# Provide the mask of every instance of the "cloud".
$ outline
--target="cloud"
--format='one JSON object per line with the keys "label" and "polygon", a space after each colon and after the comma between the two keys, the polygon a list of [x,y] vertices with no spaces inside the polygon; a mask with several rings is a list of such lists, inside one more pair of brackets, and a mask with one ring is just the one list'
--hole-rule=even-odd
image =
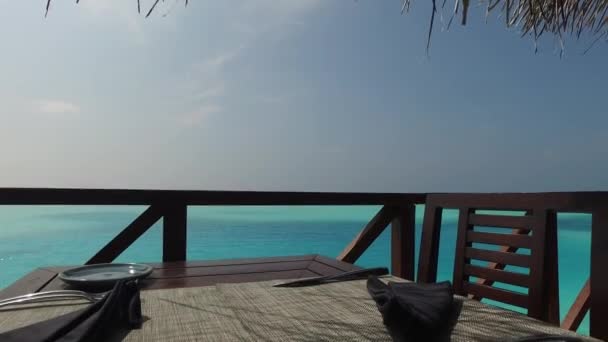
{"label": "cloud", "polygon": [[61,100],[45,100],[37,102],[35,107],[39,112],[47,114],[75,114],[80,112],[80,107],[76,104],[69,102]]}
{"label": "cloud", "polygon": [[322,4],[322,0],[293,0],[287,1],[265,0],[258,0],[256,1],[248,1],[240,7],[240,16],[243,20],[234,21],[235,28],[251,36],[256,37],[269,32],[283,36],[289,33],[286,28],[291,26],[301,24],[298,17],[311,11],[318,8]]}
{"label": "cloud", "polygon": [[284,96],[278,97],[280,96],[270,95],[268,96],[260,96],[258,99],[260,102],[271,105],[285,103],[286,98]]}
{"label": "cloud", "polygon": [[203,121],[211,115],[222,112],[223,110],[222,106],[214,104],[207,104],[209,105],[204,105],[193,111],[180,115],[179,118],[181,124],[188,126],[196,126],[200,125]]}
{"label": "cloud", "polygon": [[216,73],[222,71],[226,64],[235,59],[243,49],[245,45],[240,45],[236,47],[222,52],[212,57],[204,59],[194,64],[194,69],[199,72],[206,73]]}
{"label": "cloud", "polygon": [[299,16],[316,8],[321,4],[321,0],[291,0],[287,1],[266,0],[244,1],[237,8],[236,13],[230,12],[230,23],[236,31],[229,35],[233,37],[229,44],[214,54],[210,54],[199,61],[193,64],[193,70],[204,76],[211,74],[215,75],[223,71],[227,65],[245,54],[247,49],[253,46],[258,38],[268,36],[269,33],[283,35],[288,34],[286,27],[296,22]]}
{"label": "cloud", "polygon": [[[322,4],[322,0],[286,0],[282,1],[272,0],[243,0],[235,4],[226,5],[225,11],[219,10],[215,15],[222,17],[226,15],[226,25],[218,30],[227,30],[220,33],[225,38],[214,50],[205,50],[205,55],[190,63],[189,67],[178,79],[174,89],[181,89],[181,94],[186,94],[186,98],[181,97],[181,103],[189,103],[194,110],[184,115],[178,115],[180,124],[193,125],[198,125],[210,114],[220,112],[229,105],[225,100],[239,95],[231,91],[231,85],[238,81],[226,72],[233,64],[239,63],[241,59],[245,59],[249,49],[255,49],[257,41],[261,39],[280,39],[288,35],[292,30],[294,23],[303,15],[317,8]],[[262,101],[271,104],[283,103],[285,99],[279,96],[271,96]]]}
{"label": "cloud", "polygon": [[202,89],[197,95],[196,93],[196,98],[200,100],[205,100],[214,99],[223,96],[225,93],[225,88],[226,88],[224,83],[220,81],[219,83],[208,88],[204,89]]}

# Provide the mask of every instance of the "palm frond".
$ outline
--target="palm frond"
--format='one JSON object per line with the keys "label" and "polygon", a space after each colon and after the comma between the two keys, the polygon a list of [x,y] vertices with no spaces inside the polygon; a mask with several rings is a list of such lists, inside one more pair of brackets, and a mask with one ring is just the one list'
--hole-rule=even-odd
{"label": "palm frond", "polygon": [[[520,29],[523,36],[531,36],[536,41],[542,36],[546,34],[552,35],[556,38],[563,50],[565,35],[571,35],[578,39],[584,34],[588,34],[593,40],[592,46],[599,41],[608,37],[608,0],[480,0],[482,4],[486,4],[486,20],[491,12],[499,11],[505,18],[505,26],[510,27],[516,27]],[[470,0],[454,0],[454,11],[447,25],[448,30],[454,16],[459,14],[459,9],[463,8],[460,12],[462,26],[466,25],[470,6]],[[438,10],[435,0],[432,0],[432,9],[428,34],[427,50],[429,49],[435,16]],[[409,11],[412,0],[402,0],[401,13],[405,13]],[[145,17],[149,17],[156,8],[160,0],[154,0],[153,4],[146,13]],[[46,5],[45,17],[47,17],[52,0],[47,0]],[[137,11],[141,13],[141,0],[137,0]],[[190,0],[176,0],[176,2],[183,1],[186,7]],[[440,11],[444,8],[446,0],[443,0]],[[103,0],[89,0],[93,1],[105,1]]]}

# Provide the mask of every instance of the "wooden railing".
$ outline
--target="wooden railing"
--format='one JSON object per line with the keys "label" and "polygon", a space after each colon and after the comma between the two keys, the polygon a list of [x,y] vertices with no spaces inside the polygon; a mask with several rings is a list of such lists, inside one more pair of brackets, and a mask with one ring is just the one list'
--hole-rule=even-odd
{"label": "wooden railing", "polygon": [[0,205],[148,205],[146,210],[90,259],[87,264],[111,262],[159,220],[163,219],[163,261],[186,261],[187,213],[187,206],[214,205],[378,205],[383,206],[379,214],[368,224],[369,230],[377,235],[366,233],[360,235],[361,239],[353,241],[351,250],[347,249],[343,252],[344,260],[354,263],[357,259],[390,222],[393,221],[393,249],[394,253],[393,268],[398,275],[413,279],[414,259],[414,205],[424,203],[426,194],[371,193],[341,193],[218,191],[133,190],[77,189],[38,189],[4,188],[0,190]]}
{"label": "wooden railing", "polygon": [[[417,281],[426,282],[436,281],[438,262],[439,241],[443,209],[458,209],[470,212],[470,208],[480,208],[492,210],[526,210],[542,208],[549,213],[546,224],[550,231],[558,212],[592,213],[591,275],[562,324],[567,329],[576,330],[586,313],[590,311],[590,335],[608,340],[608,325],[602,323],[608,315],[608,274],[605,270],[608,266],[608,192],[560,193],[461,194],[344,193],[282,192],[127,190],[76,189],[27,189],[5,188],[0,190],[0,205],[146,205],[147,209],[89,260],[87,264],[111,262],[153,225],[163,219],[163,261],[186,261],[187,213],[188,206],[210,205],[379,205],[381,209],[341,253],[337,258],[343,261],[354,263],[386,228],[391,224],[391,263],[393,275],[414,280],[415,204],[426,204],[420,252]],[[546,302],[551,315],[541,315],[545,320],[556,323],[555,312],[559,311],[558,289],[557,272],[557,241],[547,240],[545,249],[548,271],[544,282],[549,287],[548,296],[553,299]],[[494,271],[487,274],[499,274],[503,278],[506,273],[495,273],[504,270],[505,262],[494,262],[487,266]],[[530,235],[530,229],[514,226],[513,235]],[[497,252],[506,254],[518,251],[512,246],[505,246]],[[482,286],[492,286],[493,279],[479,279],[478,284]],[[510,224],[517,225],[518,220],[512,220],[501,225]]]}

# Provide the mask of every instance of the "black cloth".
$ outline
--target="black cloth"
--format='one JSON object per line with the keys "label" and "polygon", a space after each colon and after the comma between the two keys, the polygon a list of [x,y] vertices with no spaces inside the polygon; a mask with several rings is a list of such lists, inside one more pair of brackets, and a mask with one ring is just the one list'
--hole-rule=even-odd
{"label": "black cloth", "polygon": [[454,317],[458,310],[453,298],[454,292],[450,282],[444,282],[431,284],[403,283],[390,282],[386,285],[376,277],[370,277],[367,282],[367,290],[375,302],[383,318],[383,321],[394,341],[442,341],[449,340],[449,334],[457,317]]}
{"label": "black cloth", "polygon": [[33,342],[37,341],[48,342],[104,341],[111,335],[119,332],[141,327],[142,322],[141,305],[138,286],[135,282],[118,281],[112,291],[103,299],[83,309],[24,327],[0,334],[0,342]]}

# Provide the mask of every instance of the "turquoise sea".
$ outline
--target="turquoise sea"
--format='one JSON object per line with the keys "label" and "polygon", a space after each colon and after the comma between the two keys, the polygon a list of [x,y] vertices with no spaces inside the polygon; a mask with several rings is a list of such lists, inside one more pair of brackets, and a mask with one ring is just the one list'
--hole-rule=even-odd
{"label": "turquoise sea", "polygon": [[[217,206],[213,207],[189,207],[188,212],[188,259],[196,260],[291,255],[316,253],[335,257],[380,208],[371,206],[310,206],[298,207],[286,206],[264,207]],[[145,207],[119,206],[91,207],[85,206],[0,206],[0,288],[7,286],[34,268],[46,265],[74,265],[84,263],[143,211]],[[589,275],[590,239],[590,216],[578,214],[560,214],[558,218],[559,236],[560,293],[562,318]],[[161,225],[157,224],[119,257],[117,261],[130,262],[152,262],[161,260]],[[448,210],[444,214],[440,247],[439,280],[451,280],[453,265],[457,212]],[[357,263],[363,266],[389,266],[389,228]],[[420,205],[417,209],[417,242],[419,242],[422,217],[424,208]],[[584,333],[588,331],[587,319],[579,331]]]}

